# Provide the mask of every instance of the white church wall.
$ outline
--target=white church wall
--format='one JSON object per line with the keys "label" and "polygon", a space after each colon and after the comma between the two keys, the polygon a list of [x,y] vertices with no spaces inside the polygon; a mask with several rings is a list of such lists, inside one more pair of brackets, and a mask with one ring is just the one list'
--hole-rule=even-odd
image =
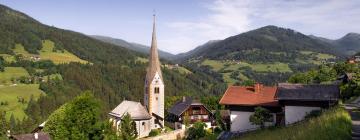
{"label": "white church wall", "polygon": [[142,120],[140,121],[135,121],[136,123],[136,127],[138,135],[138,138],[142,138],[148,136],[151,130],[150,121],[151,120]]}
{"label": "white church wall", "polygon": [[285,121],[286,125],[290,124],[303,120],[307,114],[314,110],[321,110],[321,108],[319,107],[312,107],[296,106],[285,106]]}

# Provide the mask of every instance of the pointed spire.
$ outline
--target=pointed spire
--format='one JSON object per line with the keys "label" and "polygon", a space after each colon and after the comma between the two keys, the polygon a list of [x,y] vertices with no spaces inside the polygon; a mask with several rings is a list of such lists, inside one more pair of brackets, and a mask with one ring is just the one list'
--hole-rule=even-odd
{"label": "pointed spire", "polygon": [[161,79],[162,77],[162,75],[160,65],[161,65],[159,59],[157,47],[156,30],[156,26],[155,22],[156,20],[156,16],[154,13],[153,18],[153,24],[152,41],[150,51],[149,62],[149,66],[147,70],[147,74],[146,79],[148,82],[151,82],[153,79],[156,73],[157,71]]}

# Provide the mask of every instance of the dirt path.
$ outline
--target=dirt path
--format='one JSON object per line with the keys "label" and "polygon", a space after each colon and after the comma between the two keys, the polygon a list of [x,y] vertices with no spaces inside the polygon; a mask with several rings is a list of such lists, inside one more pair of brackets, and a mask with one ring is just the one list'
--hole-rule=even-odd
{"label": "dirt path", "polygon": [[349,104],[345,104],[345,107],[346,109],[350,114],[352,121],[352,139],[355,140],[360,140],[360,97],[354,101],[353,102]]}

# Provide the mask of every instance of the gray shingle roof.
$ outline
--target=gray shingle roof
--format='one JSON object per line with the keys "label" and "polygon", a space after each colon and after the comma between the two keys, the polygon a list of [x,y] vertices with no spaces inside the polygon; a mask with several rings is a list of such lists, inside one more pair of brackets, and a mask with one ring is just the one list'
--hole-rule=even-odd
{"label": "gray shingle roof", "polygon": [[132,119],[135,120],[146,120],[151,119],[151,115],[148,113],[144,106],[140,105],[142,104],[138,102],[124,100],[124,101],[120,103],[117,107],[110,112],[109,115],[121,118],[128,113],[130,114]]}
{"label": "gray shingle roof", "polygon": [[202,103],[189,97],[186,97],[184,102],[184,99],[182,99],[182,100],[175,103],[168,111],[169,113],[179,116],[185,111],[192,105],[201,105],[205,107],[209,112],[211,112],[210,110],[206,108]]}
{"label": "gray shingle roof", "polygon": [[340,94],[340,90],[338,86],[336,85],[324,85],[316,84],[310,85],[298,84],[280,83],[278,86],[277,93],[276,91],[275,99],[280,100],[292,100],[313,101],[321,101],[338,100]]}

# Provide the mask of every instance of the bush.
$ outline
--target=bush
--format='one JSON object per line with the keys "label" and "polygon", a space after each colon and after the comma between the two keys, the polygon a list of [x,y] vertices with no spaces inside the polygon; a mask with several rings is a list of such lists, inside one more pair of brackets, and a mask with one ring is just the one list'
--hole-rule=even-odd
{"label": "bush", "polygon": [[305,119],[308,119],[320,116],[321,115],[321,111],[319,110],[314,110],[312,111],[305,116]]}
{"label": "bush", "polygon": [[215,127],[214,129],[214,133],[221,133],[222,131],[223,130],[219,127]]}
{"label": "bush", "polygon": [[151,130],[151,132],[149,134],[150,137],[156,136],[160,134],[161,133],[160,130],[156,129],[155,129]]}
{"label": "bush", "polygon": [[205,129],[206,128],[206,124],[202,122],[198,122],[194,123],[192,127],[190,127],[187,131],[187,138],[185,139],[190,140],[197,140],[201,138],[206,136],[207,133]]}
{"label": "bush", "polygon": [[270,111],[264,108],[260,107],[256,107],[255,110],[254,114],[253,114],[249,117],[249,121],[253,124],[256,125],[260,125],[261,128],[264,128],[265,126],[265,122],[269,120],[271,117]]}

